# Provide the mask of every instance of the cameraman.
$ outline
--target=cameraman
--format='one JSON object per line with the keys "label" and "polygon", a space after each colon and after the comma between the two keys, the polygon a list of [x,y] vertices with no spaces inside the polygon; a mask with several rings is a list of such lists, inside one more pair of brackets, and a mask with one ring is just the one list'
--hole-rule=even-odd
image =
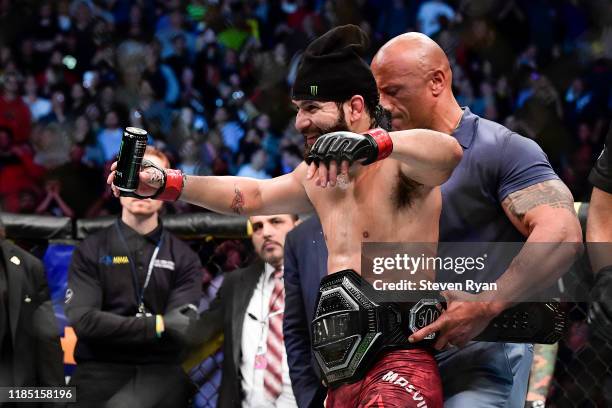
{"label": "cameraman", "polygon": [[[196,307],[201,297],[201,266],[198,256],[186,245],[163,228],[158,216],[163,203],[156,200],[121,197],[122,215],[113,225],[90,236],[82,242],[73,255],[65,301],[67,314],[78,337],[75,355],[78,364],[71,383],[77,387],[77,404],[86,407],[100,406],[177,407],[186,406],[190,395],[189,382],[180,365],[184,347],[184,337],[192,318],[196,316]],[[170,163],[164,154],[148,146],[144,157],[166,168]]]}

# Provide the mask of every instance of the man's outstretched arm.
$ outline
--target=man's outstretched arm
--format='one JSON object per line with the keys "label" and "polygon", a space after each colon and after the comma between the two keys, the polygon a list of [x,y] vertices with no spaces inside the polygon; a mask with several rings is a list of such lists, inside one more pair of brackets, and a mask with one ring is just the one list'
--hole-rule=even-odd
{"label": "man's outstretched arm", "polygon": [[[291,173],[268,180],[261,180],[244,177],[222,176],[183,176],[175,195],[179,199],[223,214],[246,215],[269,215],[281,213],[298,213],[311,211],[312,207],[301,181],[304,177],[307,166],[303,163]],[[177,171],[166,170],[166,176],[158,169],[154,167],[146,167],[140,173],[140,182],[136,193],[146,197],[151,196],[167,186],[171,177],[178,177]],[[109,184],[114,181],[114,165],[108,179]],[[118,196],[118,190],[113,186],[114,193]]]}
{"label": "man's outstretched arm", "polygon": [[380,128],[375,128],[361,134],[346,131],[332,132],[318,138],[305,161],[309,164],[307,179],[314,177],[317,181],[317,185],[324,187],[329,183],[333,187],[337,180],[337,174],[341,173],[347,176],[350,165],[357,162],[363,165],[368,165],[388,157],[397,160],[404,175],[420,184],[431,187],[438,186],[447,180],[462,157],[463,153],[461,146],[453,137],[433,130],[418,129],[399,131],[390,133]]}

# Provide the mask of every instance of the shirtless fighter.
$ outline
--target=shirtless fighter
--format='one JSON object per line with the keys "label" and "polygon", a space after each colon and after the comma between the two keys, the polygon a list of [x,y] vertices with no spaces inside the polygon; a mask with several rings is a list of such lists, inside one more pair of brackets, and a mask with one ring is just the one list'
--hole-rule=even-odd
{"label": "shirtless fighter", "polygon": [[[335,333],[313,333],[313,345],[317,359],[330,388],[327,407],[442,407],[442,393],[439,374],[432,353],[421,344],[408,344],[408,332],[394,338],[397,343],[390,351],[376,352],[378,342],[386,338],[384,331],[390,329],[395,311],[379,309],[373,317],[378,332],[353,336],[351,332],[369,311],[355,299],[368,303],[364,296],[350,297],[369,284],[360,281],[362,241],[400,242],[404,241],[437,242],[441,202],[440,184],[447,180],[462,156],[462,149],[455,139],[443,133],[420,129],[392,132],[377,128],[381,110],[375,81],[368,66],[360,57],[367,45],[367,37],[358,27],[350,25],[332,29],[309,45],[299,66],[292,96],[297,109],[296,127],[304,136],[307,148],[304,161],[292,173],[268,180],[233,177],[207,177],[185,176],[178,170],[158,169],[144,162],[137,194],[164,200],[182,200],[225,214],[256,215],[309,212],[314,208],[321,220],[329,253],[328,264],[329,276],[323,279],[321,286],[334,284],[334,277],[344,285],[320,302],[315,317],[326,314],[337,316]],[[334,314],[342,304],[351,304],[354,308],[339,315]],[[401,320],[395,324],[405,330],[407,325]],[[340,293],[343,299],[334,299],[332,295]],[[107,181],[112,184],[114,171]]]}

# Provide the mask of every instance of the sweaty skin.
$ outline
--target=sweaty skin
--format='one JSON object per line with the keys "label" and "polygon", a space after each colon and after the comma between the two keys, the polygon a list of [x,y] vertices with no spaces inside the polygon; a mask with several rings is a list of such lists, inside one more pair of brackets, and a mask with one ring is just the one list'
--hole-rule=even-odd
{"label": "sweaty skin", "polygon": [[369,166],[359,166],[351,175],[351,182],[345,186],[323,189],[317,186],[313,179],[303,181],[305,190],[320,218],[329,254],[328,263],[328,273],[350,268],[361,273],[361,242],[404,242],[410,240],[422,242],[437,242],[441,207],[441,196],[439,187],[418,186],[410,203],[399,209],[395,197],[399,193],[400,171],[398,161],[390,159],[377,162]]}

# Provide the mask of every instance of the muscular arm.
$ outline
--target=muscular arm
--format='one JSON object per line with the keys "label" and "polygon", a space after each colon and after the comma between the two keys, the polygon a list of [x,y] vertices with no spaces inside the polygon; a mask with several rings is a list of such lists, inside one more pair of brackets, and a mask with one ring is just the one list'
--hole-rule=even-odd
{"label": "muscular arm", "polygon": [[[518,230],[527,237],[527,242],[506,271],[497,281],[499,290],[496,297],[505,301],[496,307],[506,308],[511,301],[523,296],[527,296],[552,285],[567,270],[581,249],[582,236],[581,228],[575,213],[572,196],[565,184],[559,180],[548,180],[528,187],[510,194],[503,200],[502,205],[507,216]],[[533,243],[546,243],[546,245],[529,245]]]}
{"label": "muscular arm", "polygon": [[263,214],[293,213],[310,212],[312,208],[301,181],[304,177],[307,164],[303,163],[291,173],[268,180],[260,180],[243,177],[224,176],[220,177],[208,176],[187,176],[185,181],[184,190],[179,198],[184,201],[207,208],[218,213],[244,215]]}
{"label": "muscular arm", "polygon": [[[438,331],[442,332],[433,347],[441,350],[449,343],[461,347],[480,333],[492,319],[516,301],[549,287],[566,271],[581,248],[582,236],[580,226],[574,211],[572,195],[560,180],[548,180],[509,194],[503,201],[502,205],[508,217],[520,232],[527,236],[527,243],[513,260],[508,268],[497,281],[497,291],[490,291],[468,296],[463,292],[448,292],[443,295],[447,298],[447,309],[435,322],[419,330],[408,339],[411,341],[420,341],[429,334]],[[547,243],[534,245],[528,243]]]}
{"label": "muscular arm", "polygon": [[598,271],[603,267],[612,264],[612,254],[610,250],[612,247],[612,194],[606,192],[594,186],[588,212],[586,236],[587,242],[596,243],[588,246],[591,263],[594,271]]}
{"label": "muscular arm", "polygon": [[450,176],[453,170],[462,158],[463,151],[456,139],[443,133],[424,129],[414,129],[389,133],[393,142],[393,150],[390,157],[401,162],[401,170],[409,178],[421,184],[428,186],[436,186],[445,182]]}

